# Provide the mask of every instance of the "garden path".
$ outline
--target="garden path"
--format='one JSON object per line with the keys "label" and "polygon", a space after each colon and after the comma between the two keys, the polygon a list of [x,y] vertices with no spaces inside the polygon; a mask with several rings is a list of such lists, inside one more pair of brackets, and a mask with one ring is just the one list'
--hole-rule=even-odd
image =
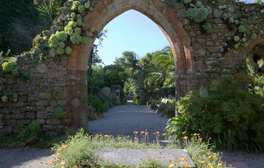
{"label": "garden path", "polygon": [[166,123],[169,119],[165,117],[162,117],[153,110],[148,107],[149,106],[143,105],[132,105],[132,101],[128,101],[125,105],[115,106],[103,114],[103,116],[97,120],[89,121],[89,129],[92,134],[104,134],[102,135],[108,134],[116,136],[120,134],[120,135],[134,137],[134,131],[138,131],[140,139],[140,132],[146,130],[149,134],[149,142],[153,142],[153,140],[156,140],[156,135],[152,134],[157,131],[160,132],[160,140],[165,139],[162,135],[165,131]]}
{"label": "garden path", "polygon": [[[163,134],[168,118],[161,117],[152,110],[147,107],[143,105],[137,106],[133,105],[132,102],[128,102],[126,105],[120,106],[116,106],[104,113],[102,118],[94,121],[89,121],[90,129],[91,133],[96,134],[96,133],[119,135],[117,134],[128,135],[134,137],[133,131],[141,131],[147,129],[150,137],[150,141],[156,138],[152,133],[158,131]],[[47,163],[51,158],[49,157],[52,153],[50,149],[23,148],[14,149],[2,148],[0,151],[0,167],[7,168],[36,168],[47,167]],[[223,156],[222,161],[227,162],[227,164],[231,164],[235,167],[240,168],[263,168],[264,162],[264,154],[249,153],[237,150],[232,152],[224,151],[218,151],[223,152]],[[164,138],[161,134],[160,139]]]}

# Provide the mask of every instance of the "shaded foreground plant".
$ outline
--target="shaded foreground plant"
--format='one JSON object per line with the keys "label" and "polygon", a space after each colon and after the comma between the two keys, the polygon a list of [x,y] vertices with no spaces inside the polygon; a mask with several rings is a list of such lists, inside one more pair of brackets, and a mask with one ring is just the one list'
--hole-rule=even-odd
{"label": "shaded foreground plant", "polygon": [[257,152],[262,150],[264,146],[263,140],[264,138],[263,131],[264,133],[264,123],[263,119],[264,115],[264,90],[258,90],[258,92],[252,92],[248,90],[248,83],[253,83],[246,73],[234,74],[234,78],[228,77],[223,77],[209,83],[206,88],[202,88],[197,91],[191,91],[187,93],[185,97],[181,98],[177,103],[178,107],[178,112],[182,117],[170,119],[167,124],[167,129],[171,130],[180,139],[183,135],[181,134],[184,130],[189,138],[192,133],[199,133],[203,140],[207,141],[211,138],[210,142],[211,142],[218,148],[226,148],[230,150],[238,148],[248,151],[253,150]]}
{"label": "shaded foreground plant", "polygon": [[[185,148],[188,152],[194,163],[197,167],[225,167],[225,164],[221,162],[221,158],[220,153],[213,153],[212,150],[213,147],[208,148],[208,144],[201,141],[198,134],[194,135],[189,139],[188,138],[184,138],[176,143],[170,143],[165,146],[161,146],[158,142],[148,143],[144,143],[147,138],[142,140],[145,141],[142,143],[136,138],[134,140],[129,137],[118,136],[115,138],[111,135],[99,135],[97,134],[93,136],[91,135],[85,134],[83,129],[81,129],[73,136],[69,136],[68,140],[59,143],[52,148],[55,153],[49,157],[51,158],[48,163],[52,167],[105,167],[118,167],[117,165],[109,164],[102,165],[98,165],[93,159],[95,150],[101,147],[124,148],[135,148],[168,149],[180,149]],[[138,167],[163,167],[162,163],[158,162],[158,159],[149,159],[142,162]],[[177,159],[181,160],[181,165],[175,165],[173,164],[169,167],[182,166],[186,166],[184,160],[187,158],[185,157]],[[135,137],[137,138],[138,132],[134,131]],[[148,135],[144,133],[144,137]],[[158,135],[160,133],[154,132]]]}

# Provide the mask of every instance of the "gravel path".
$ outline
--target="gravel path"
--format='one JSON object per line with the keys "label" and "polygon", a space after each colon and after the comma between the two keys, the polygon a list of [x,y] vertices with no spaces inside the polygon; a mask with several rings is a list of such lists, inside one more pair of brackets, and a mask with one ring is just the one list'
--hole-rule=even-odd
{"label": "gravel path", "polygon": [[[147,130],[149,132],[150,142],[156,138],[152,133],[158,131],[161,133],[164,133],[164,129],[166,125],[168,118],[161,117],[152,110],[147,107],[142,105],[138,106],[133,105],[131,102],[124,106],[116,106],[111,109],[102,115],[104,116],[99,119],[94,121],[89,121],[89,128],[92,134],[111,134],[116,136],[120,134],[123,135],[129,135],[130,137],[134,137],[133,131],[143,131]],[[50,158],[48,157],[52,154],[50,149],[21,148],[17,149],[0,149],[0,168],[37,168],[46,167],[46,164]],[[224,153],[222,160],[228,164],[232,164],[234,168],[235,167],[240,168],[264,168],[264,153],[259,154],[253,153],[248,153],[241,151],[235,151],[231,152],[225,151],[220,151]],[[44,163],[40,164],[41,160]],[[159,138],[162,139],[162,136]]]}

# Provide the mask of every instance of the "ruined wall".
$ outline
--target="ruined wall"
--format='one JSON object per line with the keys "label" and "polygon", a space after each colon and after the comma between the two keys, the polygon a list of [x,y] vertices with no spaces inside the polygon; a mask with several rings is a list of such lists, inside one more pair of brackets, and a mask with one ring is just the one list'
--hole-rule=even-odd
{"label": "ruined wall", "polygon": [[[193,0],[192,3],[186,3],[176,0],[166,0],[162,2],[159,0],[135,0],[131,1],[121,0],[91,0],[88,8],[84,8],[83,13],[78,11],[79,5],[83,5],[89,1],[85,0],[79,0],[80,4],[76,4],[74,11],[72,9],[72,1],[67,1],[61,9],[62,13],[54,24],[49,32],[54,34],[59,31],[63,31],[67,25],[71,26],[74,24],[69,25],[69,18],[71,13],[79,14],[82,19],[81,23],[76,26],[82,29],[82,35],[91,26],[90,36],[96,37],[96,32],[99,33],[103,27],[115,17],[124,12],[130,9],[137,10],[146,15],[160,26],[165,35],[173,46],[176,67],[177,69],[176,73],[180,78],[176,81],[177,86],[181,86],[177,94],[183,96],[188,90],[197,89],[205,83],[222,75],[232,75],[236,66],[240,63],[244,63],[246,58],[249,53],[256,52],[261,55],[264,47],[263,41],[264,37],[263,31],[264,7],[258,4],[246,4],[239,2],[234,2],[229,0],[201,1],[202,5]],[[1,97],[6,94],[8,101],[4,102],[0,99],[0,117],[1,121],[0,132],[17,132],[17,125],[23,122],[29,123],[33,121],[37,121],[43,130],[53,132],[66,132],[66,126],[78,127],[82,126],[86,127],[88,122],[87,115],[87,90],[86,71],[90,50],[93,44],[93,40],[88,39],[88,44],[79,43],[75,45],[70,45],[69,38],[73,36],[69,34],[67,36],[68,41],[64,48],[68,47],[69,57],[64,54],[56,54],[59,47],[53,47],[52,52],[45,54],[46,58],[39,64],[40,52],[31,53],[27,53],[20,56],[17,61],[17,66],[20,71],[26,73],[27,69],[30,73],[30,79],[26,81],[22,81],[19,77],[12,75],[0,68],[0,75]],[[202,6],[206,8],[211,7],[211,13],[199,22],[187,11],[191,8],[202,8]],[[54,116],[54,112],[58,107],[65,108],[66,115],[58,118]],[[47,42],[48,35],[43,34],[41,39]],[[48,87],[54,88],[52,92],[46,93],[45,92]],[[14,100],[13,94],[17,94],[17,101]],[[69,26],[67,30],[66,34],[70,32]]]}
{"label": "ruined wall", "polygon": [[[16,66],[20,72],[24,74],[24,76],[13,75],[11,72],[5,72],[1,67],[0,72],[0,76],[1,98],[4,94],[8,98],[6,102],[0,101],[0,132],[9,133],[14,133],[18,132],[18,125],[24,123],[28,124],[35,121],[41,125],[41,129],[53,133],[57,132],[58,133],[63,134],[67,132],[66,128],[71,122],[70,116],[69,97],[67,83],[69,80],[69,76],[67,71],[68,57],[65,56],[53,58],[48,58],[39,63],[39,52],[35,51],[34,53],[29,53],[23,54],[17,57]],[[59,107],[63,107],[67,113],[64,117],[54,117],[54,111]],[[48,86],[52,88],[49,93],[44,93],[47,92]]]}

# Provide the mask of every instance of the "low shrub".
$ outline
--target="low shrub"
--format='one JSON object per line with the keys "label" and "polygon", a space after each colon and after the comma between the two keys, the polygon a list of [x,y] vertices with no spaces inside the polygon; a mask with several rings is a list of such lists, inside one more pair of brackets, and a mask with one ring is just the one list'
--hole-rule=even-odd
{"label": "low shrub", "polygon": [[105,108],[102,104],[102,102],[100,98],[98,98],[98,96],[92,94],[88,94],[88,105],[90,105],[94,107],[97,111],[102,112],[106,109]]}
{"label": "low shrub", "polygon": [[[259,94],[249,92],[247,85],[252,82],[249,78],[246,73],[234,74],[234,78],[230,77],[223,77],[211,82],[206,86],[197,91],[191,91],[187,93],[185,97],[181,98],[177,103],[178,107],[178,112],[182,117],[170,119],[167,124],[167,129],[174,131],[174,134],[178,135],[178,139],[183,137],[181,132],[185,131],[188,137],[193,133],[199,133],[202,139],[206,141],[209,140],[218,148],[226,148],[230,150],[240,148],[248,151],[253,149],[257,152],[264,147],[263,138],[264,126],[264,97]],[[258,91],[263,94],[263,89]]]}

